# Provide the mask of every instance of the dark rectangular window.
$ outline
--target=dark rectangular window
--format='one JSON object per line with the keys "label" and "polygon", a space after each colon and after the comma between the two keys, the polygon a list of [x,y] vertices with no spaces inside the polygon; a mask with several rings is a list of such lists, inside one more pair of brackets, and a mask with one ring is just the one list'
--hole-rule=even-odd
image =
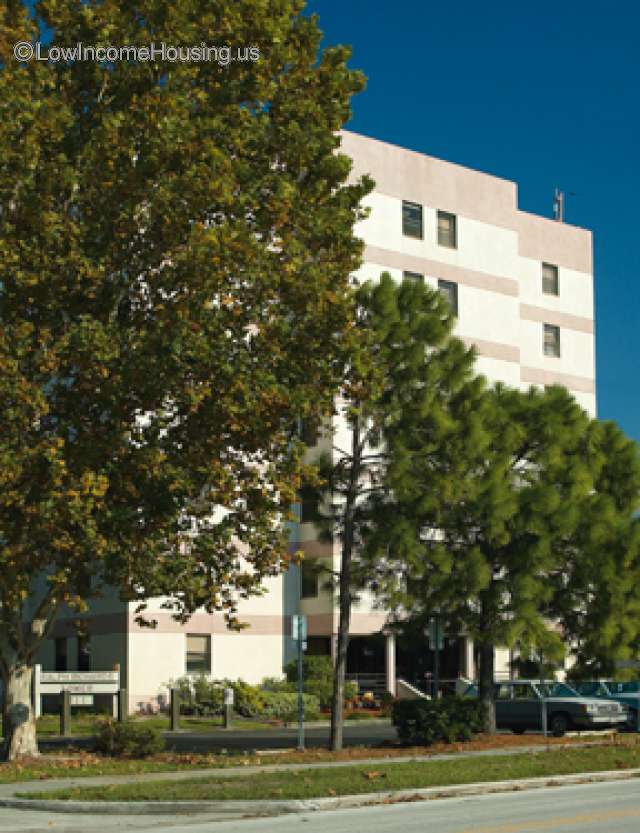
{"label": "dark rectangular window", "polygon": [[307,638],[307,645],[306,656],[331,656],[331,636],[311,636]]}
{"label": "dark rectangular window", "polygon": [[545,356],[554,357],[560,357],[560,328],[557,326],[544,323],[543,350]]}
{"label": "dark rectangular window", "polygon": [[91,650],[90,637],[87,635],[78,635],[77,640],[77,671],[91,671]]}
{"label": "dark rectangular window", "polygon": [[301,561],[301,598],[316,598],[319,593],[319,577],[317,565],[313,562]]}
{"label": "dark rectangular window", "polygon": [[420,282],[424,282],[424,275],[420,273],[409,271],[403,271],[403,279],[407,280],[411,280]]}
{"label": "dark rectangular window", "polygon": [[451,248],[457,248],[457,219],[455,215],[448,212],[437,210],[437,237],[439,245]]}
{"label": "dark rectangular window", "polygon": [[423,239],[423,210],[422,205],[412,202],[402,201],[402,223],[403,235],[419,239]]}
{"label": "dark rectangular window", "polygon": [[443,280],[438,280],[438,288],[441,293],[447,300],[454,316],[458,317],[458,286],[455,282]]}
{"label": "dark rectangular window", "polygon": [[64,672],[68,670],[67,642],[67,638],[55,638],[55,671]]}
{"label": "dark rectangular window", "polygon": [[186,674],[209,674],[211,671],[211,636],[208,634],[187,634],[186,639]]}
{"label": "dark rectangular window", "polygon": [[542,263],[542,293],[559,296],[559,280],[558,267],[554,265],[546,263]]}
{"label": "dark rectangular window", "polygon": [[319,496],[315,489],[307,487],[303,487],[300,491],[299,495],[300,507],[300,523],[311,523],[319,520]]}

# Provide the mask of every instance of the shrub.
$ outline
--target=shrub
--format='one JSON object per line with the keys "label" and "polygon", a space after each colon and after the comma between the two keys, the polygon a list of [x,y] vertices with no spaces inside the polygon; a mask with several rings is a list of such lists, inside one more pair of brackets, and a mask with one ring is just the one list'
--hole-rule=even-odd
{"label": "shrub", "polygon": [[267,677],[262,680],[260,687],[263,692],[294,692],[296,689],[296,685],[285,678]]}
{"label": "shrub", "polygon": [[264,714],[264,692],[260,688],[239,680],[234,682],[228,681],[223,681],[223,687],[231,687],[234,691],[234,711],[238,714],[245,717],[256,717]]}
{"label": "shrub", "polygon": [[[331,705],[333,693],[333,665],[331,657],[325,655],[313,656],[303,657],[303,668],[304,692],[317,697],[321,707],[327,707]],[[294,660],[286,666],[285,673],[289,682],[293,683],[297,682],[298,676],[297,661]],[[353,684],[345,684],[345,700],[352,699],[357,693],[357,688],[350,688],[347,692],[347,685],[351,686]]]}
{"label": "shrub", "polygon": [[[303,658],[303,676],[305,680],[333,679],[333,665],[331,657],[326,655],[305,655]],[[297,660],[293,660],[286,666],[285,670],[286,676],[288,681],[293,682],[297,681],[298,677]]]}
{"label": "shrub", "polygon": [[220,682],[214,681],[203,675],[196,677],[184,676],[168,683],[168,688],[177,688],[180,696],[180,710],[183,715],[210,716],[222,714],[223,706],[223,688]]}
{"label": "shrub", "polygon": [[[296,693],[288,692],[273,692],[267,691],[262,694],[264,701],[264,715],[272,718],[281,719],[287,722],[291,722],[297,720],[298,712],[298,698]],[[320,706],[318,698],[312,695],[304,694],[303,697],[305,712],[305,720],[313,720],[318,718],[320,714]]]}
{"label": "shrub", "polygon": [[143,758],[160,752],[166,745],[159,729],[141,722],[131,720],[119,722],[109,718],[97,722],[95,743],[97,750],[106,754],[117,757]]}
{"label": "shrub", "polygon": [[384,715],[391,715],[394,703],[396,699],[392,693],[386,690],[381,697],[381,710]]}
{"label": "shrub", "polygon": [[460,697],[449,697],[439,700],[401,700],[393,704],[392,719],[400,740],[405,743],[415,745],[430,745],[439,741],[468,741],[476,734],[483,731],[485,720],[484,704],[476,699]]}
{"label": "shrub", "polygon": [[344,700],[348,702],[355,700],[358,695],[358,687],[357,683],[350,681],[346,681],[344,685]]}

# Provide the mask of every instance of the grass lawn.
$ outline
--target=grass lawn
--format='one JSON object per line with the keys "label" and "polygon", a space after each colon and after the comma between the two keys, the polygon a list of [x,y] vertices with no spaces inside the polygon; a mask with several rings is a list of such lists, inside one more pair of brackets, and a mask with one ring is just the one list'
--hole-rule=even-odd
{"label": "grass lawn", "polygon": [[[567,749],[543,749],[536,753],[428,762],[390,763],[327,769],[315,769],[257,773],[243,778],[223,775],[176,782],[152,782],[100,787],[79,787],[46,793],[46,798],[61,799],[121,801],[164,800],[296,799],[378,792],[383,791],[513,779],[640,767],[640,743],[614,743],[598,747]],[[43,797],[43,793],[23,793],[21,797]]]}

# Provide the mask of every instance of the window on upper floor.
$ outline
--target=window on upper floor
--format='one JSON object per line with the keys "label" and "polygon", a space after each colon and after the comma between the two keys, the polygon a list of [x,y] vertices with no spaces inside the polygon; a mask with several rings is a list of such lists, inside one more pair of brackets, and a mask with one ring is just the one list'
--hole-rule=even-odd
{"label": "window on upper floor", "polygon": [[458,286],[455,282],[443,280],[438,280],[438,289],[440,292],[447,300],[454,316],[458,317]]}
{"label": "window on upper floor", "polygon": [[402,225],[403,235],[419,239],[423,239],[423,210],[422,205],[407,201],[402,201]]}
{"label": "window on upper floor", "polygon": [[301,561],[301,598],[305,599],[310,598],[316,598],[319,594],[319,573],[317,565],[313,562]]}
{"label": "window on upper floor", "polygon": [[560,329],[557,325],[545,324],[543,326],[543,351],[545,356],[554,357],[560,357]]}
{"label": "window on upper floor", "polygon": [[443,211],[437,210],[437,237],[439,245],[451,248],[457,248],[457,220],[456,215]]}
{"label": "window on upper floor", "polygon": [[209,674],[211,671],[211,636],[208,634],[186,634],[186,655],[185,662],[187,674]]}
{"label": "window on upper floor", "polygon": [[542,293],[559,296],[559,281],[558,266],[546,263],[542,263]]}
{"label": "window on upper floor", "polygon": [[424,282],[424,275],[420,273],[409,271],[403,271],[403,279],[408,280],[412,280],[420,282]]}
{"label": "window on upper floor", "polygon": [[308,487],[303,487],[300,491],[299,500],[300,498],[300,523],[313,523],[319,521],[319,505],[318,494],[316,490]]}

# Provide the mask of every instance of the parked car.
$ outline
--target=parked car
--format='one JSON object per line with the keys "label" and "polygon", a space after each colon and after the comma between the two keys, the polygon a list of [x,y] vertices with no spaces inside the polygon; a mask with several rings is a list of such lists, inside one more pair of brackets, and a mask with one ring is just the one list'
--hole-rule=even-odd
{"label": "parked car", "polygon": [[[531,730],[542,730],[542,704],[546,703],[548,732],[559,738],[570,730],[596,729],[621,726],[627,722],[627,709],[616,701],[584,696],[566,684],[552,681],[543,683],[533,680],[512,680],[495,683],[496,709],[496,723],[498,729],[509,729],[518,734]],[[478,690],[475,684],[467,688],[466,696],[477,696]]]}
{"label": "parked car", "polygon": [[627,707],[628,725],[630,729],[638,730],[638,715],[640,708],[640,682],[636,681],[626,682],[605,681],[589,681],[577,682],[573,686],[580,694],[599,699],[607,699],[614,700]]}

